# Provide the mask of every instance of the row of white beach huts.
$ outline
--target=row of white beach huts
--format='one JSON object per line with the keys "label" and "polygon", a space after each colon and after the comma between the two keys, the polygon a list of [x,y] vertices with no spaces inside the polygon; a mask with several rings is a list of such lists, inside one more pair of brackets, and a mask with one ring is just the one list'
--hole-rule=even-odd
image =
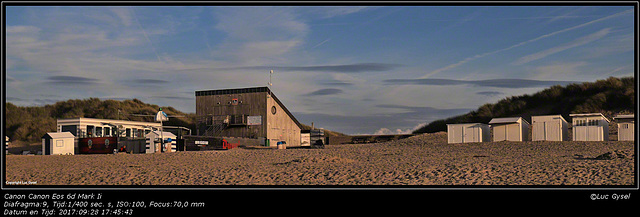
{"label": "row of white beach huts", "polygon": [[[493,130],[493,142],[504,141],[569,141],[569,123],[560,115],[531,116],[531,124],[521,117],[493,118],[488,124],[476,123],[447,124],[448,143],[459,143],[490,142],[491,130]],[[609,141],[609,120],[600,113],[588,113],[586,114],[569,114],[572,118],[572,141]],[[634,129],[634,114],[630,115],[619,115],[614,118],[618,125],[618,141],[634,141],[635,136]],[[528,138],[530,134],[532,138]]]}

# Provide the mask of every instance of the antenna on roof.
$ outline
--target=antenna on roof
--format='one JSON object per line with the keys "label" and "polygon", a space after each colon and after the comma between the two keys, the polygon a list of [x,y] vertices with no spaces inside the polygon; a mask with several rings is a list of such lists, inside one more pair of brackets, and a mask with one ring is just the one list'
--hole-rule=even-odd
{"label": "antenna on roof", "polygon": [[270,79],[268,84],[271,88],[272,84],[271,80],[272,76],[271,75],[274,73],[272,69],[271,71],[270,69]]}

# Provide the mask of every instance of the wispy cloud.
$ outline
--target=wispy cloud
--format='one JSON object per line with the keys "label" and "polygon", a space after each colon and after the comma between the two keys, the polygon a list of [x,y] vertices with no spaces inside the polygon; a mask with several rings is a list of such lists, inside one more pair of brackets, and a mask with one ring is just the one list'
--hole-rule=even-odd
{"label": "wispy cloud", "polygon": [[465,80],[443,79],[390,79],[382,81],[386,84],[391,85],[434,85],[438,86],[457,85],[472,85],[484,87],[512,88],[514,88],[546,87],[556,85],[565,85],[577,82],[573,81],[546,81],[542,80],[520,79],[499,79],[477,80]]}
{"label": "wispy cloud", "polygon": [[50,83],[55,84],[70,85],[68,84],[77,85],[84,85],[97,84],[99,80],[97,79],[89,78],[78,76],[51,76],[47,78],[47,82]]}
{"label": "wispy cloud", "polygon": [[303,95],[306,96],[318,96],[333,95],[340,94],[344,92],[340,89],[332,88],[325,88],[327,89],[322,89],[308,93]]}
{"label": "wispy cloud", "polygon": [[156,79],[135,79],[131,80],[132,83],[141,84],[147,84],[154,85],[159,84],[157,85],[169,83],[168,81]]}
{"label": "wispy cloud", "polygon": [[[135,8],[131,8],[131,13],[132,13],[139,28],[142,32],[144,36],[148,42],[152,49],[152,50],[157,58],[158,62],[162,62],[162,61],[153,43],[150,39],[146,31],[142,26],[135,12]],[[120,15],[118,16],[122,18],[122,13],[121,13],[117,15]]]}
{"label": "wispy cloud", "polygon": [[511,64],[520,65],[543,58],[556,53],[561,52],[565,50],[584,45],[602,38],[609,34],[611,29],[610,28],[606,28],[599,31],[585,36],[577,39],[571,42],[555,47],[550,48],[539,52],[528,55],[520,58]]}
{"label": "wispy cloud", "polygon": [[495,96],[504,94],[503,92],[493,91],[479,91],[481,92],[477,92],[475,93],[479,95],[490,96]]}
{"label": "wispy cloud", "polygon": [[502,52],[516,48],[539,40],[546,38],[569,31],[583,27],[602,21],[623,15],[634,11],[630,9],[611,15],[581,24],[543,35],[529,40],[521,42],[505,48],[468,57],[453,64],[448,65],[444,67],[439,68],[428,73],[419,78],[427,78],[431,76],[450,69],[457,67],[466,63],[470,61],[490,55]]}
{"label": "wispy cloud", "polygon": [[388,71],[403,66],[399,64],[379,63],[357,63],[355,64],[329,65],[299,66],[242,66],[238,67],[210,68],[200,68],[184,69],[185,71],[204,70],[266,70],[289,71],[295,71],[318,72],[333,72],[350,73],[371,72]]}

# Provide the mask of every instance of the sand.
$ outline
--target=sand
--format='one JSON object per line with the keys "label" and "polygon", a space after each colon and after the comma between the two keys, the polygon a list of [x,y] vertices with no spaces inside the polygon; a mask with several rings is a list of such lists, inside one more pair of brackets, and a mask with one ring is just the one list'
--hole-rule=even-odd
{"label": "sand", "polygon": [[6,182],[20,182],[41,185],[245,185],[325,185],[357,185],[361,186],[374,185],[475,185],[633,185],[635,160],[634,142],[496,142],[461,144],[446,144],[446,133],[419,135],[405,139],[383,143],[367,144],[327,145],[325,149],[249,149],[239,148],[223,151],[209,151],[145,154],[123,154],[56,156],[33,156],[11,155],[6,157]]}

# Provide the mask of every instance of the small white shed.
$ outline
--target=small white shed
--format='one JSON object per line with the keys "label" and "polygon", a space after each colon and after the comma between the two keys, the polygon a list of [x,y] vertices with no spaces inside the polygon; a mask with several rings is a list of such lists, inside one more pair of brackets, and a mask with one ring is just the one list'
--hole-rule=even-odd
{"label": "small white shed", "polygon": [[490,142],[490,129],[489,125],[480,123],[463,123],[461,124],[447,124],[447,128],[448,142],[449,144],[454,143],[462,143],[485,142]]}
{"label": "small white shed", "polygon": [[521,117],[508,117],[504,118],[496,118],[492,119],[489,123],[493,130],[493,142],[502,141],[528,141],[529,139],[528,137],[530,124],[525,120]]}
{"label": "small white shed", "polygon": [[630,114],[632,115],[617,115],[617,116],[613,118],[616,120],[618,127],[618,141],[634,141],[635,139],[634,114]]}
{"label": "small white shed", "polygon": [[42,151],[43,155],[73,155],[75,151],[74,146],[75,137],[72,133],[68,132],[50,132],[45,134],[42,138]]}
{"label": "small white shed", "polygon": [[609,120],[605,116],[600,113],[586,113],[584,114],[569,114],[572,118],[573,132],[573,141],[609,141]]}
{"label": "small white shed", "polygon": [[[177,144],[176,137],[173,133],[169,132],[162,132],[161,136],[160,131],[156,130],[149,133],[145,135],[146,139],[146,153],[167,152],[177,152]],[[159,141],[164,138],[164,142]]]}
{"label": "small white shed", "polygon": [[560,115],[547,115],[543,116],[532,116],[532,141],[569,141],[568,126],[568,122]]}

